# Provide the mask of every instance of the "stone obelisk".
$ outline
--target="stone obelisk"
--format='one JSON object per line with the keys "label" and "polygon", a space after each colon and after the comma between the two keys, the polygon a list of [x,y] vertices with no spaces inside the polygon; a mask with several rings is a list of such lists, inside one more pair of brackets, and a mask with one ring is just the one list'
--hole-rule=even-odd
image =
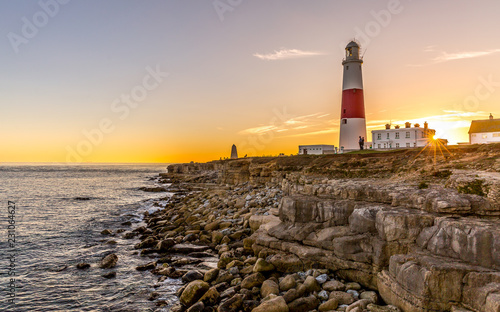
{"label": "stone obelisk", "polygon": [[236,145],[233,144],[232,146],[231,153],[231,159],[238,159],[238,157]]}

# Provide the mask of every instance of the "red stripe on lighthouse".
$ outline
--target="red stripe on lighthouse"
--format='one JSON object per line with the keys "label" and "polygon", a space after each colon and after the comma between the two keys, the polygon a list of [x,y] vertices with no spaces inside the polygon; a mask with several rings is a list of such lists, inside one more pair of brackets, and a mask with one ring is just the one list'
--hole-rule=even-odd
{"label": "red stripe on lighthouse", "polygon": [[365,118],[364,100],[363,93],[363,89],[349,89],[342,92],[342,105],[341,118]]}

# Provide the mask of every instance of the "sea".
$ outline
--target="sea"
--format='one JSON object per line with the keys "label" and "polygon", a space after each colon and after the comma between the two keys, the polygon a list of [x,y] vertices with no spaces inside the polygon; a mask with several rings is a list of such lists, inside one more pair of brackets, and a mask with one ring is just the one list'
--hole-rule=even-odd
{"label": "sea", "polygon": [[[121,231],[129,231],[144,224],[143,215],[146,210],[152,213],[168,202],[171,194],[164,192],[155,193],[145,192],[139,188],[157,186],[159,173],[166,172],[166,164],[0,164],[0,311],[166,311],[176,302],[175,291],[181,286],[178,280],[168,279],[160,283],[157,276],[152,275],[149,271],[139,272],[135,268],[152,260],[140,256],[133,246],[139,239],[123,239]],[[97,264],[103,257],[114,252],[118,257],[117,267],[111,269],[100,269]],[[165,307],[158,307],[155,302],[147,300],[153,290],[161,295],[157,300],[165,300],[169,305]],[[90,263],[91,267],[84,270],[77,269],[76,265],[82,262]],[[108,279],[101,276],[111,271],[116,271],[116,277]],[[100,234],[106,228],[115,234],[108,236]]]}

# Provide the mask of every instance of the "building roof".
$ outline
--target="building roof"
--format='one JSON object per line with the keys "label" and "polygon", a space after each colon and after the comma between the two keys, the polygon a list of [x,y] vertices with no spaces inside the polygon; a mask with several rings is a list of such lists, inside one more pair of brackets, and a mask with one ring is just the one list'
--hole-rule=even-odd
{"label": "building roof", "polygon": [[471,125],[468,134],[474,133],[497,132],[499,132],[500,130],[500,119],[487,119],[485,120],[472,120]]}
{"label": "building roof", "polygon": [[299,148],[304,147],[334,147],[334,145],[322,144],[314,144],[312,145],[299,145]]}

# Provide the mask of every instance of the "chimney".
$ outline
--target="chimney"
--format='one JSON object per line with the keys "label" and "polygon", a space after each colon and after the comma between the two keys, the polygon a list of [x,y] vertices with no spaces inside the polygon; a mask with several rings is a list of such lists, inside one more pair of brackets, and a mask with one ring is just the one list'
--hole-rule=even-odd
{"label": "chimney", "polygon": [[405,124],[405,128],[411,128],[411,123],[410,122],[406,122]]}
{"label": "chimney", "polygon": [[492,120],[493,120],[493,115],[490,113],[489,119]]}
{"label": "chimney", "polygon": [[396,124],[395,129],[399,129],[400,127],[401,126],[397,125]]}
{"label": "chimney", "polygon": [[428,127],[428,124],[425,120],[424,125],[424,131],[427,131]]}
{"label": "chimney", "polygon": [[386,124],[385,127],[386,129],[390,129],[391,125],[390,124]]}
{"label": "chimney", "polygon": [[421,126],[417,123],[415,123],[414,126],[416,128],[420,127]]}

